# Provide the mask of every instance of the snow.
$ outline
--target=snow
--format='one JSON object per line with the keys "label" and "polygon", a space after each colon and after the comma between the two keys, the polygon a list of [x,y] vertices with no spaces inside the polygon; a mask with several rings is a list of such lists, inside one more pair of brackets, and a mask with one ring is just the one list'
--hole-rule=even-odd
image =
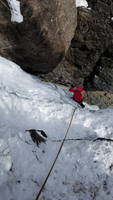
{"label": "snow", "polygon": [[87,9],[88,5],[88,4],[86,0],[76,0],[76,7],[86,7]]}
{"label": "snow", "polygon": [[99,200],[103,199],[104,200],[108,199],[111,200],[113,199],[113,173],[112,169],[110,169],[111,164],[113,161],[113,144],[112,144],[105,142],[98,142],[84,141],[80,140],[82,141],[73,141],[65,143],[64,145],[58,161],[54,169],[52,174],[48,180],[46,187],[43,193],[43,197],[49,197],[47,198],[51,200],[53,199],[57,200],[59,199],[66,200],[70,199],[71,200],[92,200],[94,199]]}
{"label": "snow", "polygon": [[[12,62],[0,57],[0,200],[28,200],[35,199],[53,163],[67,130],[69,129],[68,134],[58,159],[43,191],[41,199],[54,200],[94,200],[92,199],[101,200],[112,200],[113,198],[113,141],[113,122],[112,124],[113,109],[109,109],[101,110],[95,105],[92,106],[85,103],[85,108],[83,109],[75,102],[70,97],[70,93],[68,92],[68,88],[49,83],[42,82],[41,80],[34,76],[30,75],[25,72],[17,65]],[[47,139],[45,143],[41,143],[38,147],[33,141],[28,130],[30,129],[43,130],[47,135]],[[72,117],[74,109],[75,111],[73,118]],[[71,118],[72,119],[71,126],[70,123]]]}
{"label": "snow", "polygon": [[99,200],[103,199],[104,200],[108,199],[111,200],[113,199],[113,168],[112,170],[113,164],[113,143],[106,141],[96,141],[97,138],[106,138],[113,139],[113,126],[112,122],[113,110],[108,109],[104,110],[99,110],[94,112],[86,110],[79,110],[77,109],[72,123],[68,134],[67,141],[64,145],[61,153],[54,169],[46,185],[45,189],[43,193],[43,197],[47,197],[51,200],[53,199],[57,200],[59,199],[66,200],[70,199],[71,200],[92,200],[94,199]]}
{"label": "snow", "polygon": [[20,23],[23,22],[23,17],[21,13],[20,6],[20,2],[17,0],[7,0],[8,3],[10,8],[11,14],[11,20],[12,22],[16,22]]}
{"label": "snow", "polygon": [[[2,154],[0,158],[0,195],[1,199],[7,199],[7,197],[19,200],[23,199],[31,200],[33,196],[37,193],[40,188],[40,184],[43,182],[44,178],[47,174],[50,167],[59,148],[60,143],[53,144],[51,140],[59,139],[63,139],[65,133],[68,127],[73,108],[74,103],[68,99],[68,94],[64,89],[60,88],[55,85],[47,83],[43,83],[35,77],[29,75],[21,70],[20,67],[7,60],[3,58],[0,58],[0,102],[0,136],[1,140],[0,149],[0,154]],[[48,143],[45,145],[41,144],[39,149],[32,141],[29,133],[25,131],[29,129],[41,129],[45,131],[48,137]],[[18,190],[19,195],[16,194]],[[6,148],[7,152],[4,152]],[[42,153],[46,151],[46,154]]]}

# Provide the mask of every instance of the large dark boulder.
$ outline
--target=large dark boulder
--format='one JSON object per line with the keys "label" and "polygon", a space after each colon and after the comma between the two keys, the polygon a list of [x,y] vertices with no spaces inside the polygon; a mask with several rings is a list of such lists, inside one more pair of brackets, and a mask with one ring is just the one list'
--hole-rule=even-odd
{"label": "large dark boulder", "polygon": [[[100,12],[101,8],[96,10],[86,8],[78,8],[77,25],[76,32],[75,30],[75,35],[72,41],[71,46],[63,61],[53,72],[45,76],[46,80],[53,80],[54,82],[61,83],[68,85],[73,84],[77,86],[84,85],[88,89],[109,90],[113,91],[113,58],[112,60],[113,54],[113,27],[112,20],[109,14],[108,17]],[[102,13],[108,12],[111,7],[107,7]],[[96,0],[95,3],[96,5]]]}
{"label": "large dark boulder", "polygon": [[10,59],[17,63],[24,69],[29,72],[38,73],[43,72],[45,73],[50,71],[55,68],[62,59],[67,51],[70,45],[70,43],[74,35],[75,30],[76,26],[76,15],[75,0],[44,0],[43,1],[37,0],[21,0],[21,11],[23,15],[24,21],[21,23],[11,22],[10,18],[10,10],[6,8],[8,6],[6,1],[4,1],[7,6],[6,7],[0,3],[0,55]]}

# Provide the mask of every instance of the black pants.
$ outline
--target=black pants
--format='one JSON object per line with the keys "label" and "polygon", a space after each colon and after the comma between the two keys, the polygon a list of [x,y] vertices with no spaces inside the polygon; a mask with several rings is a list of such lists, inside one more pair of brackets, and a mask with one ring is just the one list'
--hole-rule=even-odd
{"label": "black pants", "polygon": [[72,96],[72,99],[78,103],[83,109],[85,106],[82,102],[81,100],[80,102],[76,101]]}
{"label": "black pants", "polygon": [[86,106],[81,102],[83,101],[79,102],[76,102],[80,104],[79,105],[83,108]]}

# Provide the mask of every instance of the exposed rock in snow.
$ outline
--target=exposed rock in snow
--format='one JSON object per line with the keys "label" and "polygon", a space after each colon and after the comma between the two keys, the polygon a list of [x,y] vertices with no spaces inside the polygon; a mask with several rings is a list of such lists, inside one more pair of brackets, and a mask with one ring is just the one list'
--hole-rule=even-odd
{"label": "exposed rock in snow", "polygon": [[91,91],[85,92],[84,90],[84,101],[88,102],[89,103],[90,101],[90,104],[95,104],[99,106],[101,108],[106,108],[110,107],[108,108],[113,108],[113,93],[101,91]]}

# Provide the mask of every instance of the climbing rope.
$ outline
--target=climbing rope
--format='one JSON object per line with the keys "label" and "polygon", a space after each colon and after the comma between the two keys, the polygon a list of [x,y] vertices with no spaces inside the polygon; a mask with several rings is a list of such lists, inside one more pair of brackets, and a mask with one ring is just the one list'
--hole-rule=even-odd
{"label": "climbing rope", "polygon": [[53,169],[58,158],[64,144],[66,138],[71,125],[73,118],[76,108],[74,108],[70,121],[69,125],[66,132],[61,144],[61,145],[55,159],[51,167],[45,180],[44,181],[44,182],[35,200],[38,200],[44,188],[51,173]]}

